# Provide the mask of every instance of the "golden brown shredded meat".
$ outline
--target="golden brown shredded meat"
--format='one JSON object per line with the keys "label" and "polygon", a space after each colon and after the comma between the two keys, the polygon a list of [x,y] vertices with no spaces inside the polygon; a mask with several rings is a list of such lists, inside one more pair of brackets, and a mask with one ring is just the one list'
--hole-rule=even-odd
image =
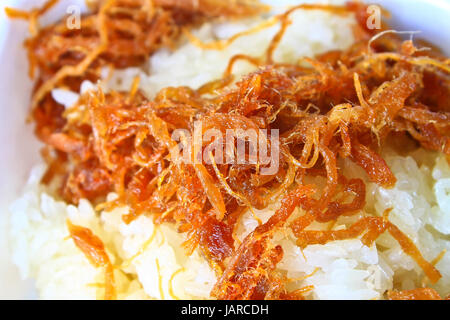
{"label": "golden brown shredded meat", "polygon": [[67,223],[70,235],[76,245],[85,255],[91,264],[95,266],[104,268],[105,278],[105,292],[104,296],[105,300],[112,300],[116,298],[115,282],[114,277],[114,269],[101,239],[94,235],[90,229],[74,225],[69,220]]}
{"label": "golden brown shredded meat", "polygon": [[[379,153],[389,136],[409,137],[424,148],[450,155],[450,66],[447,59],[436,50],[429,52],[416,49],[411,41],[403,41],[393,33],[378,34],[366,28],[366,6],[357,2],[340,7],[323,5],[300,5],[277,17],[281,25],[264,58],[239,55],[232,58],[223,78],[195,90],[185,87],[164,89],[151,100],[134,87],[128,92],[87,92],[70,111],[58,104],[49,93],[55,86],[65,86],[78,92],[82,79],[98,80],[100,67],[122,68],[140,64],[159,47],[173,45],[184,29],[194,43],[188,28],[208,19],[249,15],[266,9],[252,1],[233,1],[224,6],[222,1],[159,0],[151,2],[136,0],[99,1],[95,10],[82,18],[82,28],[78,31],[67,30],[63,22],[40,29],[26,43],[33,73],[37,73],[32,112],[37,134],[53,154],[45,179],[50,182],[53,176],[65,176],[59,190],[68,202],[76,203],[82,198],[103,203],[108,192],[117,192],[119,199],[100,205],[106,209],[125,204],[132,210],[123,219],[127,224],[143,214],[151,215],[157,223],[172,222],[187,236],[185,247],[188,253],[198,247],[217,270],[219,279],[212,292],[213,297],[224,299],[303,299],[303,291],[287,292],[284,278],[275,270],[284,250],[270,241],[274,232],[282,228],[291,228],[300,247],[334,240],[361,237],[364,243],[371,244],[385,231],[390,233],[423,270],[432,284],[442,277],[434,265],[426,261],[411,240],[388,220],[388,211],[384,217],[364,217],[344,230],[323,232],[304,229],[314,221],[325,222],[360,211],[365,206],[365,185],[362,179],[349,179],[343,175],[337,159],[349,159],[365,170],[370,180],[386,188],[394,187],[397,179]],[[192,134],[195,120],[201,122],[204,130],[214,128],[225,134],[226,129],[278,129],[280,133],[279,171],[271,175],[260,175],[263,164],[184,163],[170,158],[170,151],[176,144],[171,137],[175,129],[185,129]],[[358,23],[355,27],[356,43],[346,50],[329,52],[313,58],[306,58],[298,64],[277,64],[272,56],[287,27],[290,14],[297,9],[324,10],[340,15],[355,14]],[[240,216],[250,208],[264,208],[280,199],[282,206],[266,223],[259,226],[240,244],[233,238]],[[232,84],[232,65],[242,58],[258,66],[258,70]],[[415,293],[391,293],[390,298],[422,298],[434,296],[427,288]],[[325,187],[304,184],[306,175],[326,178]],[[297,206],[304,213],[292,221],[288,220]],[[84,247],[90,243],[81,239],[79,243]],[[10,15],[20,16],[20,12],[11,11]]]}
{"label": "golden brown shredded meat", "polygon": [[[441,297],[434,289],[430,288],[418,288],[418,289],[399,291],[392,291],[388,292],[388,298],[391,300],[443,300]],[[450,299],[450,295],[449,297],[445,298],[445,300],[446,300]]]}

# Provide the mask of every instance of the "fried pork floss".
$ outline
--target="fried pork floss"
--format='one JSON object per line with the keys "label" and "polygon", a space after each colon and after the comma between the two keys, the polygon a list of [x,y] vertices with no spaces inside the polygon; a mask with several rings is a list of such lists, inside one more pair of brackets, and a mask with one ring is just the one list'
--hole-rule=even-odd
{"label": "fried pork floss", "polygon": [[104,268],[105,276],[105,292],[104,296],[105,300],[111,300],[116,298],[115,282],[114,277],[114,269],[106,252],[103,242],[88,229],[83,227],[77,226],[68,221],[67,224],[69,231],[71,237],[77,246],[85,255],[91,264],[95,266]]}
{"label": "fried pork floss", "polygon": [[[97,80],[100,66],[109,65],[119,68],[139,64],[159,47],[170,45],[180,32],[180,28],[193,25],[198,19],[249,14],[255,3],[233,2],[232,6],[218,6],[214,12],[208,9],[215,1],[163,1],[155,1],[154,6],[142,7],[140,1],[103,1],[94,13],[83,18],[81,31],[68,31],[63,23],[41,29],[38,34],[27,42],[32,67],[39,69],[39,79],[36,86],[33,113],[38,137],[54,152],[46,179],[63,174],[61,194],[69,202],[76,203],[82,198],[102,202],[108,192],[115,191],[120,198],[103,206],[129,205],[132,211],[122,219],[129,223],[142,214],[151,214],[158,223],[165,221],[176,223],[180,231],[187,234],[185,246],[188,253],[199,247],[217,272],[219,279],[212,292],[213,297],[224,299],[302,299],[304,291],[288,292],[285,286],[288,280],[275,269],[283,254],[282,248],[271,243],[274,231],[291,228],[300,247],[334,240],[360,237],[369,246],[385,231],[389,232],[422,269],[430,282],[435,283],[441,276],[433,264],[426,261],[414,244],[388,218],[388,212],[382,217],[364,217],[345,230],[323,232],[304,229],[314,221],[335,221],[339,216],[355,214],[365,206],[365,183],[360,179],[349,179],[342,175],[337,158],[347,158],[363,168],[370,180],[386,188],[394,187],[396,178],[379,153],[387,138],[393,135],[409,136],[426,149],[442,152],[450,157],[449,119],[450,75],[448,60],[437,52],[417,50],[411,41],[403,42],[392,33],[381,34],[371,40],[374,32],[365,29],[365,5],[351,3],[344,7],[320,6],[299,6],[278,17],[281,27],[273,40],[265,57],[234,56],[223,79],[194,90],[186,87],[164,89],[151,101],[137,90],[137,80],[129,92],[90,92],[83,94],[76,105],[66,110],[52,99],[48,92],[57,85],[78,90],[82,79]],[[185,129],[192,133],[194,120],[202,122],[203,128],[214,128],[225,134],[225,129],[278,129],[280,133],[279,171],[271,176],[260,175],[261,164],[186,164],[170,157],[170,150],[177,144],[170,137],[174,129]],[[355,14],[359,23],[354,27],[359,40],[348,50],[330,52],[312,59],[306,58],[297,64],[278,64],[271,58],[287,27],[290,13],[298,9],[323,9],[339,14]],[[232,235],[239,219],[248,208],[264,208],[281,199],[282,206],[266,223],[259,226],[239,244]],[[233,62],[243,58],[260,67],[257,71],[231,85]],[[390,298],[434,297],[432,290],[411,293],[389,293]],[[327,186],[305,185],[305,176],[323,176]],[[301,207],[302,216],[288,220],[296,207]]]}

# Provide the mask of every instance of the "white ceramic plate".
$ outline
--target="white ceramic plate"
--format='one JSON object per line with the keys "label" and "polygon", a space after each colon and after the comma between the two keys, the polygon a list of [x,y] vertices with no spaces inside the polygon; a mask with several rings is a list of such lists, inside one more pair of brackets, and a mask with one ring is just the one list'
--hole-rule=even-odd
{"label": "white ceramic plate", "polygon": [[[27,23],[19,21],[9,21],[4,14],[4,6],[27,8],[42,4],[45,0],[2,0],[0,6],[0,59],[1,63],[0,84],[0,191],[0,299],[34,298],[33,283],[21,280],[15,268],[10,261],[7,239],[7,206],[17,196],[25,182],[31,166],[39,160],[39,145],[32,133],[32,126],[26,125],[25,120],[29,108],[30,92],[32,84],[27,75],[27,60],[22,45],[23,40],[27,35]],[[392,13],[391,25],[397,30],[422,31],[420,36],[430,40],[441,47],[446,53],[450,55],[450,0],[376,0],[372,2],[381,4]],[[72,4],[83,5],[84,0],[62,0],[45,18],[44,23],[55,20],[63,15],[67,7]],[[295,2],[295,0],[265,0],[265,2],[278,4]]]}

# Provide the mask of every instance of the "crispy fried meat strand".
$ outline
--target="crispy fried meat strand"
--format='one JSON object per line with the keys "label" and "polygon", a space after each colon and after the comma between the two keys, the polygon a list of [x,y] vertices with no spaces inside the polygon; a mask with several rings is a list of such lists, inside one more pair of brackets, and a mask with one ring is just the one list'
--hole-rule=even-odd
{"label": "crispy fried meat strand", "polygon": [[371,246],[376,239],[383,233],[387,231],[398,241],[404,252],[413,258],[416,262],[423,270],[432,283],[437,282],[441,277],[440,272],[430,263],[424,259],[420,252],[411,240],[396,226],[387,220],[387,217],[364,217],[346,229],[329,231],[322,231],[304,230],[300,231],[293,229],[297,238],[297,244],[302,248],[311,244],[324,244],[331,241],[349,239],[362,236],[361,240],[366,246]]}
{"label": "crispy fried meat strand", "polygon": [[375,182],[384,187],[389,188],[394,186],[396,182],[396,179],[394,175],[387,165],[383,158],[366,146],[361,144],[354,138],[352,141],[351,158],[354,162],[363,168],[366,172],[371,180]]}
{"label": "crispy fried meat strand", "polygon": [[76,245],[84,254],[92,265],[104,268],[105,274],[105,291],[104,300],[112,300],[116,299],[116,293],[114,275],[114,269],[111,263],[103,243],[100,238],[94,235],[90,229],[75,225],[68,220],[67,221],[67,225],[71,237]]}
{"label": "crispy fried meat strand", "polygon": [[276,273],[275,268],[278,262],[282,259],[283,253],[281,246],[275,246],[271,245],[270,241],[274,233],[281,228],[297,206],[309,196],[314,193],[314,189],[310,186],[300,186],[295,189],[285,196],[281,202],[281,206],[265,224],[259,226],[251,233],[246,237],[231,259],[223,274],[212,290],[212,296],[221,299],[231,300],[242,299],[277,299],[283,294],[287,293],[280,276]]}
{"label": "crispy fried meat strand", "polygon": [[430,288],[419,288],[411,290],[395,291],[389,291],[387,295],[389,300],[449,300],[450,296],[448,297],[443,299],[434,289]]}
{"label": "crispy fried meat strand", "polygon": [[59,23],[43,28],[38,27],[38,18],[54,5],[58,0],[51,0],[41,8],[26,12],[9,8],[5,11],[10,17],[28,19],[33,37],[28,39],[25,44],[30,62],[30,75],[34,76],[36,69],[39,72],[32,105],[36,108],[55,86],[60,85],[74,86],[73,78],[79,77],[83,78],[89,75],[99,78],[100,66],[113,66],[117,68],[123,68],[142,64],[156,49],[163,47],[172,47],[179,36],[183,27],[190,27],[208,19],[223,17],[231,18],[254,15],[266,11],[267,7],[254,0],[246,0],[227,2],[216,0],[203,0],[199,1],[183,0],[159,0],[155,1],[137,0],[99,0],[93,7],[94,11],[82,17],[80,28],[72,29],[64,20]]}

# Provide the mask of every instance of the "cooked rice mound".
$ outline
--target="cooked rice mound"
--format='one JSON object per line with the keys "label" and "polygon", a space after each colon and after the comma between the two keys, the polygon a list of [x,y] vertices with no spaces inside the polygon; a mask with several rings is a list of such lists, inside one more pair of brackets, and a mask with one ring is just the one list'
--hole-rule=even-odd
{"label": "cooked rice mound", "polygon": [[[38,73],[31,107],[37,137],[45,143],[43,154],[45,163],[34,168],[24,193],[11,207],[11,231],[14,259],[24,277],[34,278],[41,298],[154,299],[440,299],[450,294],[450,143],[449,132],[450,61],[436,49],[423,50],[386,29],[368,31],[366,6],[357,3],[309,4],[289,8],[268,8],[253,1],[235,1],[226,6],[217,6],[221,1],[154,1],[153,6],[143,6],[140,0],[99,1],[83,19],[81,31],[66,30],[65,22],[38,29],[37,18],[46,8],[26,13],[11,9],[9,15],[29,19],[33,36],[26,42],[33,74]],[[173,130],[182,128],[192,133],[194,120],[224,133],[226,129],[278,129],[280,133],[280,160],[278,173],[266,176],[259,174],[263,164],[182,163],[170,158]]]}

